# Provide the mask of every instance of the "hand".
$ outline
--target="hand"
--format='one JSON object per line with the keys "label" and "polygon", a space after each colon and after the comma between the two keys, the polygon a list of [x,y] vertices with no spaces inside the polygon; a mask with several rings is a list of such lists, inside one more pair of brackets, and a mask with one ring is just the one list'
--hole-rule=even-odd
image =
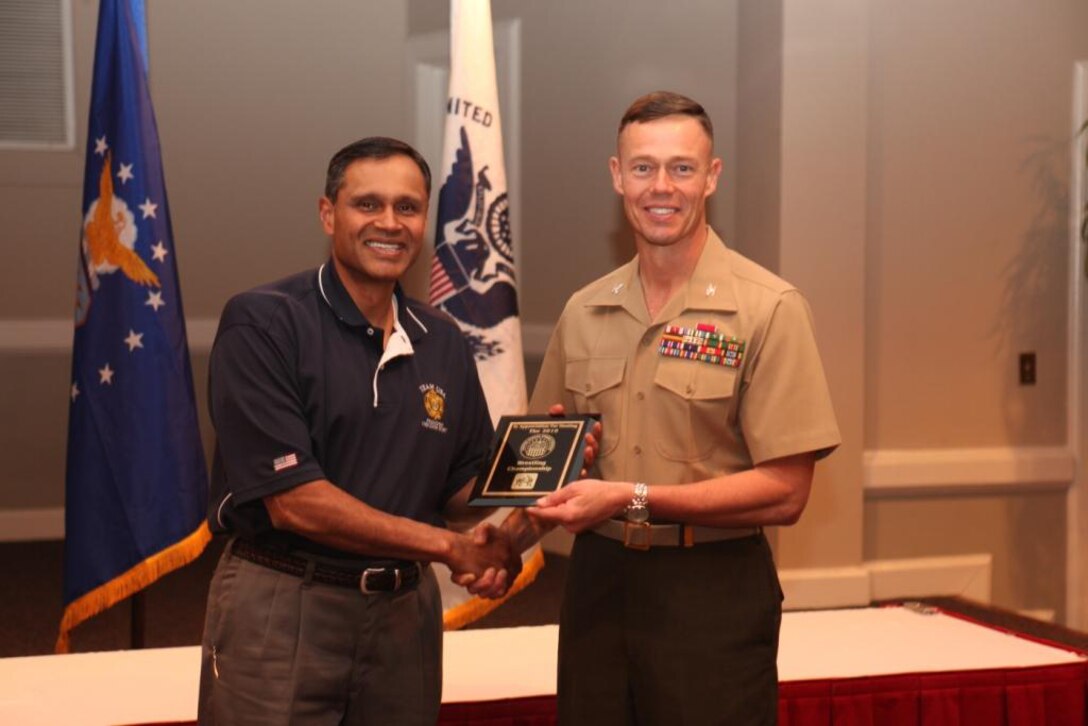
{"label": "hand", "polygon": [[[583,457],[583,466],[580,472],[580,476],[584,478],[588,475],[588,471],[592,468],[598,452],[602,429],[600,421],[596,421],[593,425],[590,432],[585,436],[585,447]],[[563,404],[554,404],[548,408],[548,415],[555,417],[560,417],[565,415],[565,408]]]}
{"label": "hand", "polygon": [[450,567],[452,572],[451,581],[465,587],[472,594],[487,598],[498,598],[504,596],[520,572],[522,564],[520,554],[515,550],[509,537],[505,532],[484,521],[468,535],[462,535],[463,558],[458,564],[451,560]]}
{"label": "hand", "polygon": [[539,499],[534,506],[527,509],[528,516],[554,524],[560,524],[570,532],[578,533],[595,526],[623,509],[630,501],[633,495],[633,485],[625,482],[609,482],[598,480],[579,480]]}

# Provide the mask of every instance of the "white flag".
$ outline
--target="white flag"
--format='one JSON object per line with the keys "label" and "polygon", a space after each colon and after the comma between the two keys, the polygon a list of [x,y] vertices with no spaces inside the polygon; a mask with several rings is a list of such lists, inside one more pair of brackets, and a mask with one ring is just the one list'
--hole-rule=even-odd
{"label": "white flag", "polygon": [[[502,415],[524,414],[527,403],[512,240],[493,47],[490,0],[451,0],[451,64],[442,160],[437,177],[443,182],[439,193],[434,255],[430,281],[430,302],[455,318],[471,343],[493,423]],[[439,566],[446,629],[457,629],[491,611],[500,602],[477,599],[449,581],[448,573]],[[544,563],[539,544],[523,555],[523,571],[511,589],[511,595],[530,583]],[[505,517],[505,510],[492,517],[496,522]]]}

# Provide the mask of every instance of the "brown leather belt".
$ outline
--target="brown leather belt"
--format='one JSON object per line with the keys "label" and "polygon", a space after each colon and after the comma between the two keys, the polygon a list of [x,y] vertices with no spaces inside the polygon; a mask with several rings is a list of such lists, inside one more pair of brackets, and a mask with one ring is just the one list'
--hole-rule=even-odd
{"label": "brown leather belt", "polygon": [[301,578],[312,568],[310,579],[315,582],[343,587],[358,588],[365,594],[381,592],[393,592],[414,587],[420,582],[421,565],[417,562],[399,561],[387,561],[363,562],[357,567],[336,566],[304,555],[286,552],[262,546],[244,539],[236,538],[231,545],[232,554],[250,562]]}
{"label": "brown leather belt", "polygon": [[736,539],[757,535],[761,531],[759,527],[741,528],[719,528],[682,524],[635,524],[615,519],[607,519],[591,531],[605,537],[622,542],[625,546],[636,549],[648,549],[652,546],[681,547],[690,547],[696,544],[707,543]]}

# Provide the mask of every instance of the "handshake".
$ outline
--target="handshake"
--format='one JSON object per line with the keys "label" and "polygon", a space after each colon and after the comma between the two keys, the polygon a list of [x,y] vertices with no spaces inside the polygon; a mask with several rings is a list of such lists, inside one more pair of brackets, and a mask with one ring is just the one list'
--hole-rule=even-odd
{"label": "handshake", "polygon": [[447,564],[452,574],[451,578],[453,582],[466,588],[471,594],[486,598],[499,598],[504,596],[520,572],[522,565],[520,550],[515,544],[510,533],[484,521],[470,531],[456,536]]}
{"label": "handshake", "polygon": [[[445,563],[451,571],[451,579],[455,584],[465,587],[471,594],[486,598],[499,598],[504,596],[521,571],[521,554],[553,526],[560,525],[573,532],[579,532],[610,516],[623,507],[630,498],[626,484],[578,481],[538,500],[535,506],[515,509],[498,528],[485,521],[470,531],[456,535]],[[597,421],[585,438],[581,476],[585,476],[596,460],[601,434],[601,424]],[[561,404],[554,404],[547,412],[553,416],[564,416],[565,410]],[[467,496],[468,486],[463,490]]]}

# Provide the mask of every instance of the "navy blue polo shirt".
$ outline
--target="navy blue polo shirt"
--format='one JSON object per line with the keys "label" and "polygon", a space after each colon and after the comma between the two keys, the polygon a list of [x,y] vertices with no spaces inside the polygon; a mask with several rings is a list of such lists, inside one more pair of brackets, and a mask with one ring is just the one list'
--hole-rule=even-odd
{"label": "navy blue polo shirt", "polygon": [[441,512],[448,499],[476,475],[494,432],[470,347],[455,324],[443,314],[396,291],[397,325],[384,352],[381,327],[371,326],[352,301],[330,264],[239,294],[226,303],[209,362],[209,403],[217,440],[212,472],[209,523],[215,532],[233,532],[275,544],[341,555],[296,535],[274,531],[261,498],[313,480],[326,479],[376,509],[444,527]]}

